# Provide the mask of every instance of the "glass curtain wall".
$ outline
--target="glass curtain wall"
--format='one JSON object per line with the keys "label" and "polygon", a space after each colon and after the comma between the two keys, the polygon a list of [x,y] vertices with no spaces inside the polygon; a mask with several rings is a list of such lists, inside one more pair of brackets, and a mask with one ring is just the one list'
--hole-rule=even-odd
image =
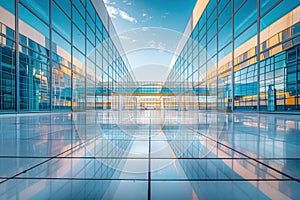
{"label": "glass curtain wall", "polygon": [[16,64],[15,66],[16,60],[16,55],[15,32],[16,34],[15,27],[15,6],[14,2],[8,1],[0,1],[0,14],[1,12],[0,19],[0,86],[1,84],[0,91],[0,110],[4,110],[10,112],[14,112],[16,109]]}
{"label": "glass curtain wall", "polygon": [[[300,111],[300,105],[300,65],[299,61],[300,55],[300,7],[298,1],[264,0],[211,0],[206,3],[203,12],[197,14],[199,18],[192,31],[186,43],[172,69],[165,84],[169,85],[176,80],[181,80],[180,88],[185,88],[184,83],[193,77],[193,90],[198,99],[198,109],[206,109],[230,111],[234,110],[257,111]],[[191,66],[185,63],[192,63]]]}
{"label": "glass curtain wall", "polygon": [[116,93],[117,87],[125,89],[127,82],[134,82],[123,60],[103,23],[90,0],[42,0],[21,0],[17,1],[11,0],[2,0],[0,4],[0,81],[1,85],[0,94],[0,112],[64,111],[72,111],[102,109],[112,109],[112,95]]}

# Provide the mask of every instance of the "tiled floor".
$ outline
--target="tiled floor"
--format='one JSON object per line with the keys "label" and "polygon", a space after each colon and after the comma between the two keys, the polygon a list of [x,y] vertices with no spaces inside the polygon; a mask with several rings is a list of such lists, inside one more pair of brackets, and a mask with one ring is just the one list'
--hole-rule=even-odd
{"label": "tiled floor", "polygon": [[243,113],[220,113],[205,111],[173,111],[145,110],[143,111],[126,111],[122,112],[110,111],[76,113],[5,115],[0,115],[0,199],[123,199],[259,199],[297,199],[300,195],[300,117],[296,115],[282,115]]}

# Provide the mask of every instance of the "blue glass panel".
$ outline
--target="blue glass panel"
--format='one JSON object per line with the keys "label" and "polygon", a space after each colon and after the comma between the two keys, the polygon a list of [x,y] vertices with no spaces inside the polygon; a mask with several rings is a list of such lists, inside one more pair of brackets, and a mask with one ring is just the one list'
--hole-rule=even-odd
{"label": "blue glass panel", "polygon": [[73,26],[73,45],[77,47],[78,49],[84,53],[85,53],[85,37],[81,31],[74,25]]}
{"label": "blue glass panel", "polygon": [[12,28],[6,27],[6,36],[7,36],[13,39],[15,35],[15,34],[14,30],[10,29]]}
{"label": "blue glass panel", "polygon": [[72,19],[75,24],[85,33],[85,23],[84,18],[83,18],[75,7],[73,7],[72,14]]}
{"label": "blue glass panel", "polygon": [[218,0],[218,13],[220,13],[223,9],[226,4],[227,6],[228,1],[229,1],[229,4],[232,4],[231,0],[223,0]]}
{"label": "blue glass panel", "polygon": [[63,9],[66,14],[70,16],[71,12],[71,5],[70,0],[55,0],[56,3]]}
{"label": "blue glass panel", "polygon": [[47,38],[49,38],[49,27],[39,19],[27,9],[23,6],[24,5],[19,4],[19,18],[33,28],[41,33],[41,34]]}
{"label": "blue glass panel", "polygon": [[92,30],[95,30],[95,26],[96,27],[94,22],[90,16],[91,15],[87,15],[86,21],[87,19],[87,24],[90,26]]}
{"label": "blue glass panel", "polygon": [[207,41],[208,43],[211,39],[211,38],[215,36],[217,32],[217,27],[216,20],[212,25],[207,32]]}
{"label": "blue glass panel", "polygon": [[95,18],[96,12],[90,0],[87,0],[86,4],[87,10],[90,16],[92,17],[93,21],[95,21]]}
{"label": "blue glass panel", "polygon": [[234,18],[234,35],[236,36],[239,34],[247,27],[257,19],[257,1],[255,1],[249,0],[251,1],[247,1],[235,15]]}
{"label": "blue glass panel", "polygon": [[64,39],[58,34],[54,31],[52,31],[52,40],[54,44],[53,45],[53,52],[57,53],[56,52],[56,48],[57,50],[56,46],[58,46],[62,48],[71,54],[71,45]]}
{"label": "blue glass panel", "polygon": [[261,32],[263,30],[274,22],[276,21],[295,8],[300,5],[299,1],[289,0],[291,1],[283,1],[273,9],[261,19],[260,28]]}
{"label": "blue glass panel", "polygon": [[217,33],[219,34],[218,41],[219,39],[218,44],[219,50],[221,49],[229,43],[232,39],[232,20],[231,20]]}
{"label": "blue glass panel", "polygon": [[280,0],[260,0],[260,12],[261,12],[260,14],[262,15],[269,9],[279,1]]}
{"label": "blue glass panel", "polygon": [[209,58],[213,56],[217,53],[217,48],[216,37],[214,37],[209,43],[207,46],[207,53]]}
{"label": "blue glass panel", "polygon": [[94,44],[95,44],[95,34],[91,29],[91,28],[87,26],[87,27],[86,31],[87,29],[86,34],[87,38]]}
{"label": "blue glass panel", "polygon": [[0,3],[0,7],[2,7],[10,12],[14,14],[15,12],[15,1],[7,0],[1,0]]}
{"label": "blue glass panel", "polygon": [[84,19],[85,17],[85,8],[80,0],[73,0],[73,3],[78,10],[81,14]]}
{"label": "blue glass panel", "polygon": [[219,14],[218,21],[218,29],[220,29],[224,24],[225,23],[227,22],[230,17],[231,19],[232,13],[232,6],[231,1],[230,3],[226,5],[226,6],[220,15]]}
{"label": "blue glass panel", "polygon": [[49,6],[50,8],[49,0],[20,0],[27,6],[32,10],[40,17],[48,23],[49,23]]}
{"label": "blue glass panel", "polygon": [[214,9],[215,9],[217,2],[216,0],[210,0],[206,8],[207,15],[209,16]]}
{"label": "blue glass panel", "polygon": [[[234,0],[234,10],[236,11],[241,5],[245,0]],[[249,0],[252,1],[254,0]]]}
{"label": "blue glass panel", "polygon": [[70,20],[62,11],[56,4],[57,3],[53,3],[52,6],[52,15],[53,19],[52,22],[53,28],[69,41],[71,40],[71,22]]}
{"label": "blue glass panel", "polygon": [[19,34],[19,40],[21,44],[27,45],[27,37],[23,36],[25,35]]}

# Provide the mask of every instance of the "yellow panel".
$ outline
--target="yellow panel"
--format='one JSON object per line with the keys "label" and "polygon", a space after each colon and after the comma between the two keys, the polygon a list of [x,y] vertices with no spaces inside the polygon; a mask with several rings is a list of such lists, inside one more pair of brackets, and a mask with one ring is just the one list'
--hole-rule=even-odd
{"label": "yellow panel", "polygon": [[271,54],[270,52],[270,56],[274,55],[282,51],[283,50],[282,45],[279,45],[275,47],[270,50]]}
{"label": "yellow panel", "polygon": [[240,55],[244,53],[253,48],[255,48],[256,45],[257,47],[257,35],[253,37],[238,47],[234,50],[234,55],[235,57]]}
{"label": "yellow panel", "polygon": [[194,29],[201,16],[210,0],[198,0],[195,6],[192,14],[192,18],[193,22],[192,27]]}
{"label": "yellow panel", "polygon": [[260,33],[260,38],[261,42],[265,41],[277,33],[278,33],[299,22],[300,20],[300,6],[294,9],[294,10],[287,14],[283,17],[278,20],[265,29]]}

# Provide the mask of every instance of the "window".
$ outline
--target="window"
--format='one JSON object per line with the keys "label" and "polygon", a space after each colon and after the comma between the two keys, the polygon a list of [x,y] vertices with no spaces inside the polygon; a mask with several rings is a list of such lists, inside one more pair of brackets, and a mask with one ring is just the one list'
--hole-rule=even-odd
{"label": "window", "polygon": [[78,48],[81,52],[85,53],[85,37],[81,31],[73,24],[73,45]]}
{"label": "window", "polygon": [[[22,5],[20,3],[19,5],[19,16],[20,20],[21,20],[42,34],[42,37],[50,38],[49,35],[49,27],[38,18]],[[20,21],[20,27],[19,27],[21,35],[23,33],[27,33],[28,31],[26,27],[22,26],[22,24]],[[33,35],[29,36],[32,37]],[[26,35],[25,35],[25,36],[29,37]],[[32,39],[34,39],[33,37]]]}
{"label": "window", "polygon": [[232,20],[231,20],[217,33],[219,34],[218,39],[218,49],[220,50],[229,43],[232,39]]}
{"label": "window", "polygon": [[72,15],[73,17],[72,21],[73,19],[73,22],[78,26],[76,27],[80,27],[80,28],[84,33],[85,31],[85,22],[83,17],[73,5]]}
{"label": "window", "polygon": [[292,28],[292,34],[295,35],[299,33],[300,33],[300,23],[295,24]]}
{"label": "window", "polygon": [[262,16],[264,13],[278,2],[278,0],[260,0],[260,12]]}
{"label": "window", "polygon": [[227,4],[225,8],[219,16],[218,19],[218,29],[221,29],[224,24],[225,23],[227,22],[230,17],[231,19],[232,13],[232,6],[231,2]]}
{"label": "window", "polygon": [[273,9],[269,12],[261,19],[260,28],[261,32],[263,30],[274,22],[276,21],[283,16],[298,6],[299,6],[299,1],[295,1],[293,0],[291,1],[283,1]]}
{"label": "window", "polygon": [[237,38],[235,39],[234,48],[235,49],[253,37],[257,34],[257,24],[255,24],[253,25],[249,28],[241,35]]}
{"label": "window", "polygon": [[238,35],[244,30],[257,19],[257,6],[256,2],[258,1],[248,0],[235,15],[234,18],[234,35],[236,36]]}
{"label": "window", "polygon": [[54,2],[52,5],[52,15],[53,19],[52,24],[54,29],[69,41],[71,41],[71,22],[70,20],[62,11]]}
{"label": "window", "polygon": [[70,16],[71,12],[71,5],[70,0],[55,0],[55,2],[59,5],[61,9],[63,9],[65,13],[69,16]]}
{"label": "window", "polygon": [[49,6],[50,8],[49,0],[21,0],[21,2],[22,2],[27,6],[40,17],[48,23],[49,23]]}

